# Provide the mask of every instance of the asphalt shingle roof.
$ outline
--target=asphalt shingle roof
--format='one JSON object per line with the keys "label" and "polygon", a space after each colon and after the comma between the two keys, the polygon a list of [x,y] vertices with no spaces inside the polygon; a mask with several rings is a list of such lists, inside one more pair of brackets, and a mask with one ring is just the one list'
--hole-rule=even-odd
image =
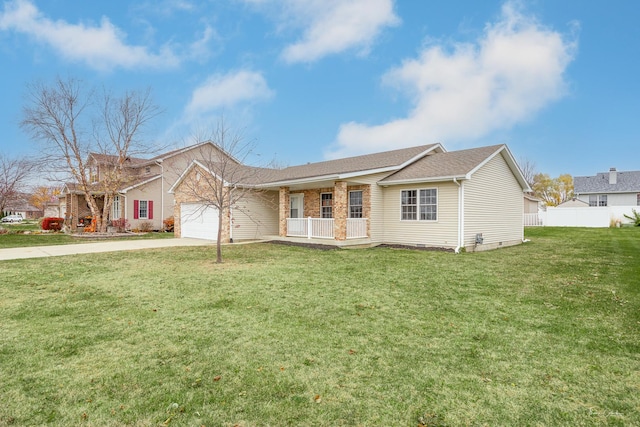
{"label": "asphalt shingle roof", "polygon": [[505,145],[495,145],[491,146],[441,153],[437,153],[429,155],[381,180],[383,182],[409,181],[423,179],[427,179],[447,177],[461,177],[466,175],[472,171],[484,161]]}
{"label": "asphalt shingle roof", "polygon": [[606,193],[629,192],[640,192],[640,171],[617,171],[617,184],[609,184],[609,172],[604,172],[598,173],[594,176],[586,176],[574,177],[574,191],[576,194],[593,193]]}
{"label": "asphalt shingle roof", "polygon": [[399,166],[424,152],[437,146],[438,144],[425,145],[389,151],[327,161],[312,163],[289,167],[279,170],[271,182],[295,180],[314,177],[335,175],[380,169]]}

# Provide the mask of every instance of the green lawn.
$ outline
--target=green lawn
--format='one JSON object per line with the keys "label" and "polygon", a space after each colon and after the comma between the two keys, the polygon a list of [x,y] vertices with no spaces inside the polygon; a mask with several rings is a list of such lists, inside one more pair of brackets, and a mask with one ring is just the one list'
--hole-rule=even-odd
{"label": "green lawn", "polygon": [[[51,232],[45,233],[41,231],[37,222],[26,221],[20,224],[3,224],[0,226],[8,232],[0,235],[0,249],[7,248],[58,245],[72,244],[101,241],[106,238],[92,238],[88,232],[86,236],[79,237],[59,232]],[[173,238],[173,233],[154,232],[133,236],[127,236],[126,239]],[[115,237],[112,239],[118,239],[124,237]]]}
{"label": "green lawn", "polygon": [[0,261],[0,425],[179,426],[628,426],[640,424],[640,227],[615,229],[527,229],[528,244],[489,252],[459,254],[382,248],[326,251],[269,244],[224,246],[225,264],[215,265],[215,247],[180,248],[75,256],[67,261],[60,258]]}

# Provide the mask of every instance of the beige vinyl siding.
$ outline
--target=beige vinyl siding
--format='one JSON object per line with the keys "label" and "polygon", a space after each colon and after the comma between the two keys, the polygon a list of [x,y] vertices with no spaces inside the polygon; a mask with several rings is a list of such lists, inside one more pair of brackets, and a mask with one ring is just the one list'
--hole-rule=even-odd
{"label": "beige vinyl siding", "polygon": [[278,235],[278,192],[271,191],[252,195],[250,193],[245,199],[241,200],[233,211],[233,220],[234,218],[232,233],[234,241],[261,239],[266,235]]}
{"label": "beige vinyl siding", "polygon": [[[161,207],[162,194],[161,187],[161,179],[156,179],[146,184],[130,190],[126,193],[124,203],[126,203],[125,211],[127,220],[130,224],[130,228],[135,230],[141,227],[142,223],[147,222],[151,222],[154,230],[163,230],[163,222]],[[134,219],[134,200],[142,200],[153,201],[153,219]]]}
{"label": "beige vinyl siding", "polygon": [[478,246],[478,250],[520,243],[524,235],[523,219],[524,201],[522,189],[502,155],[498,154],[473,174],[471,180],[464,182],[465,215],[464,246],[469,249],[475,249],[475,235],[482,232],[484,242],[482,247]]}
{"label": "beige vinyl siding", "polygon": [[384,221],[383,217],[384,213],[384,196],[382,187],[378,186],[376,183],[390,174],[387,171],[386,173],[374,174],[364,177],[359,177],[356,185],[370,185],[370,198],[371,208],[369,218],[369,225],[370,239],[372,243],[383,243],[384,235]]}
{"label": "beige vinyl siding", "polygon": [[[452,182],[443,182],[439,183],[428,183],[392,186],[383,188],[383,206],[384,230],[383,241],[390,244],[423,245],[430,247],[440,247],[453,248],[457,247],[458,205],[458,186]],[[437,221],[417,221],[401,220],[401,191],[415,189],[430,189],[435,187],[438,191],[438,202]]]}

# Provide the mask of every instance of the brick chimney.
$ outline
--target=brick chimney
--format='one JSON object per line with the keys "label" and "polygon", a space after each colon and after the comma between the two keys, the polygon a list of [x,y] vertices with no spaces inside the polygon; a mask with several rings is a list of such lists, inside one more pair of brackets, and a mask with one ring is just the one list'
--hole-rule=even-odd
{"label": "brick chimney", "polygon": [[616,168],[611,167],[609,173],[609,183],[610,185],[614,185],[617,184],[617,173]]}

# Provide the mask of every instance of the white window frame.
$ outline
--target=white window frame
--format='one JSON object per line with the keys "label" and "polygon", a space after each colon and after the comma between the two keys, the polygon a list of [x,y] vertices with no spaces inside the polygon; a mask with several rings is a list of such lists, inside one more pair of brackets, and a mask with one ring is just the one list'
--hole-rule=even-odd
{"label": "white window frame", "polygon": [[121,216],[121,212],[120,207],[121,199],[119,195],[115,195],[113,199],[112,210],[111,215],[112,215],[111,219],[119,219]]}
{"label": "white window frame", "polygon": [[[149,219],[149,205],[148,200],[139,200],[138,203],[138,219],[142,220],[143,219]],[[143,217],[142,212],[142,205],[144,202],[145,207],[144,210],[145,214]]]}
{"label": "white window frame", "polygon": [[[348,212],[349,218],[364,218],[364,209],[363,211],[364,203],[364,194],[362,190],[353,190],[349,191],[348,200]],[[360,193],[360,204],[352,204],[352,199],[351,195],[355,193]],[[359,208],[359,215],[353,215],[352,208]]]}
{"label": "white window frame", "polygon": [[[438,211],[438,187],[430,187],[428,188],[406,189],[400,191],[400,221],[437,222],[439,214]],[[435,191],[435,203],[423,203],[423,192],[428,192],[429,191]],[[415,196],[409,195],[408,202],[415,197],[415,203],[403,203],[404,198],[403,196],[405,192],[414,192]],[[427,212],[427,206],[435,206],[435,212]],[[432,219],[423,219],[423,213],[427,217],[430,213],[436,217]],[[409,211],[405,212],[403,207],[413,208],[413,212]],[[411,218],[406,217],[411,215]]]}
{"label": "white window frame", "polygon": [[604,195],[589,195],[589,206],[592,207],[604,207],[608,206],[608,198],[606,194]]}
{"label": "white window frame", "polygon": [[[323,218],[330,219],[328,218],[333,218],[333,193],[330,192],[320,193],[320,217]],[[331,204],[328,206],[323,206],[323,196],[326,196],[324,195],[328,195],[331,197],[327,200],[331,200]],[[329,216],[325,216],[325,209],[329,209]]]}

